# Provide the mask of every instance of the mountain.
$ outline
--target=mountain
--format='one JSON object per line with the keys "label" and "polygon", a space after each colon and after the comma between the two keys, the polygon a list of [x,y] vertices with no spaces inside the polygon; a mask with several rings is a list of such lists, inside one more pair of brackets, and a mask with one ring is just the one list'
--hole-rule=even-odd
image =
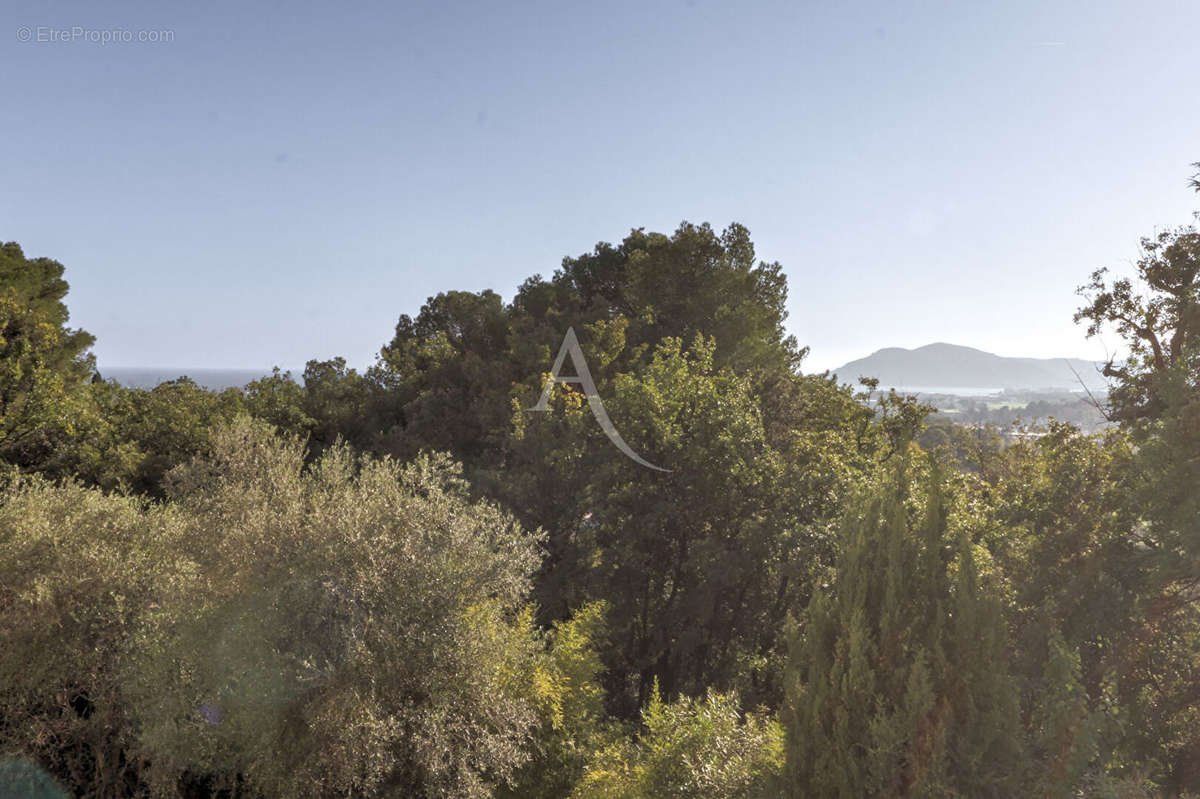
{"label": "mountain", "polygon": [[832,370],[842,381],[853,382],[861,376],[879,378],[881,388],[928,389],[954,387],[968,389],[1049,389],[1082,390],[1080,380],[1092,391],[1105,389],[1106,381],[1099,372],[1101,364],[1085,360],[1064,358],[1044,359],[1003,357],[973,348],[944,343],[935,343],[914,349],[886,348]]}

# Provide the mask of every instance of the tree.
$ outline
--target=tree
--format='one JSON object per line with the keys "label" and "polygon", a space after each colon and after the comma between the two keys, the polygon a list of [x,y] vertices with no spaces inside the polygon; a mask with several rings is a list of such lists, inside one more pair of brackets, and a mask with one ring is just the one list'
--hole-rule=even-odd
{"label": "tree", "polygon": [[[535,588],[542,624],[550,625],[591,601],[606,600],[612,613],[603,655],[612,710],[629,719],[646,703],[655,678],[666,697],[737,688],[749,702],[778,701],[778,630],[789,608],[803,607],[813,564],[828,560],[831,522],[849,486],[887,454],[902,427],[925,416],[899,398],[877,418],[856,393],[827,375],[805,376],[799,371],[804,351],[784,332],[786,281],[778,264],[757,263],[747,229],[734,224],[719,234],[707,225],[683,224],[671,235],[633,231],[618,245],[599,243],[592,252],[566,259],[552,278],[530,277],[507,306],[494,292],[447,292],[430,299],[415,318],[404,316],[369,377],[375,393],[373,447],[405,458],[426,449],[447,449],[462,460],[476,490],[513,509],[526,527],[546,529],[547,556]],[[531,414],[568,327],[576,330],[605,407],[633,449],[675,471],[652,477],[610,445],[577,394],[557,388],[549,413]]]}
{"label": "tree", "polygon": [[[631,322],[627,337],[632,353],[672,336],[688,342],[699,335],[715,339],[719,343],[714,355],[717,366],[730,366],[740,371],[789,369],[798,365],[804,353],[785,332],[787,285],[780,264],[758,262],[748,229],[735,223],[719,234],[707,224],[695,225],[683,221],[672,236],[635,229],[617,247],[601,241],[592,252],[565,260],[551,282],[556,296],[563,297],[564,312],[584,315],[587,321],[623,316]],[[535,280],[523,287],[517,303],[540,288]]]}
{"label": "tree", "polygon": [[488,290],[477,294],[459,291],[446,292],[429,299],[416,318],[400,317],[393,340],[381,350],[379,363],[371,377],[384,389],[378,432],[389,439],[388,451],[407,457],[423,449],[447,450],[471,465],[493,449],[508,417],[508,390],[519,366],[508,355],[509,314],[498,294]]}
{"label": "tree", "polygon": [[290,372],[283,372],[276,366],[271,374],[249,383],[244,388],[245,398],[244,407],[251,416],[266,422],[281,432],[308,438],[316,422],[305,410],[306,388],[294,380]]}
{"label": "tree", "polygon": [[1089,301],[1075,317],[1089,322],[1089,335],[1111,326],[1124,338],[1130,353],[1123,365],[1108,364],[1105,372],[1116,381],[1110,395],[1111,415],[1130,434],[1137,452],[1123,485],[1142,566],[1149,572],[1139,592],[1140,609],[1135,630],[1122,644],[1115,668],[1125,684],[1145,691],[1141,697],[1122,694],[1123,703],[1152,735],[1129,734],[1135,749],[1162,762],[1168,789],[1183,793],[1200,791],[1200,739],[1194,720],[1200,701],[1200,619],[1200,497],[1194,487],[1200,483],[1200,233],[1188,226],[1143,240],[1143,255],[1137,263],[1137,280],[1120,279],[1107,284],[1102,270],[1094,274],[1091,283],[1080,290]]}
{"label": "tree", "polygon": [[[810,573],[829,557],[828,523],[858,467],[854,428],[825,430],[810,423],[780,442],[769,442],[752,379],[714,365],[714,342],[698,338],[688,349],[674,338],[662,341],[645,367],[615,375],[600,388],[614,422],[634,449],[671,472],[651,472],[626,457],[608,442],[578,392],[556,387],[547,413],[525,413],[537,398],[531,395],[515,403],[505,470],[485,477],[491,491],[528,521],[549,530],[546,559],[535,594],[551,620],[584,602],[602,598],[611,609],[605,676],[613,712],[629,719],[647,702],[656,680],[666,698],[737,688],[752,703],[777,701],[778,632],[789,610],[804,606]],[[604,364],[621,345],[594,328],[587,333],[598,363]]]}
{"label": "tree", "polygon": [[530,675],[535,642],[524,602],[537,557],[535,541],[491,505],[467,502],[458,469],[444,457],[424,457],[404,467],[392,462],[358,460],[345,448],[331,448],[306,471],[300,441],[281,442],[261,428],[244,421],[216,430],[208,453],[170,475],[169,495],[190,522],[183,555],[196,566],[178,577],[161,611],[154,612],[136,684],[144,707],[154,709],[144,720],[143,744],[153,759],[193,771],[240,777],[267,794],[293,796],[360,795],[484,796],[526,758],[523,742],[535,719]]}
{"label": "tree", "polygon": [[1200,370],[1200,233],[1191,227],[1168,231],[1142,240],[1142,256],[1136,264],[1139,287],[1128,277],[1107,282],[1107,269],[1095,271],[1090,282],[1078,290],[1089,302],[1075,313],[1075,321],[1088,321],[1087,334],[1092,337],[1111,325],[1129,346],[1129,356],[1121,365],[1110,359],[1103,373],[1117,382],[1110,395],[1111,419],[1130,422],[1156,417],[1190,399]]}
{"label": "tree", "polygon": [[[341,439],[356,444],[361,451],[372,451],[372,394],[370,384],[352,368],[348,368],[344,359],[338,357],[325,361],[312,360],[307,363],[303,377],[303,391],[301,408],[304,415],[297,432],[309,435],[310,452],[315,456]],[[304,425],[304,419],[312,420]]]}
{"label": "tree", "polygon": [[682,223],[672,236],[634,229],[618,246],[601,242],[589,253],[566,259],[550,281],[536,275],[525,282],[507,307],[495,292],[445,292],[429,299],[415,318],[401,316],[393,340],[383,348],[371,378],[382,391],[376,430],[390,439],[389,451],[406,456],[426,448],[451,451],[472,468],[497,466],[514,395],[535,388],[568,329],[612,324],[621,331],[621,346],[612,351],[613,362],[591,366],[596,372],[629,371],[647,362],[654,347],[664,338],[706,336],[716,339],[715,363],[743,372],[790,372],[799,365],[804,353],[784,332],[786,281],[778,264],[757,263],[748,230],[736,223],[718,235],[710,226]]}
{"label": "tree", "polygon": [[88,332],[67,328],[68,312],[63,300],[68,290],[61,263],[45,258],[28,259],[15,241],[0,245],[0,459],[22,468],[37,469],[51,457],[62,438],[72,434],[72,420],[84,398],[84,386],[95,370],[94,358],[87,351],[95,340]]}
{"label": "tree", "polygon": [[775,783],[782,761],[782,732],[776,722],[759,713],[742,714],[737,697],[711,692],[702,699],[684,697],[667,704],[655,691],[642,716],[643,728],[636,741],[624,740],[598,753],[570,797],[574,799],[673,799],[677,797],[695,797],[699,799],[763,799],[774,794]]}
{"label": "tree", "polygon": [[125,388],[111,381],[96,381],[87,387],[87,402],[78,407],[73,422],[74,434],[63,442],[44,470],[51,477],[70,477],[107,489],[121,489],[159,498],[163,496],[163,480],[169,471],[204,450],[214,428],[230,421],[246,407],[244,397],[238,389],[228,389],[220,393],[206,390],[187,377],[158,384],[154,389]]}
{"label": "tree", "polygon": [[144,781],[143,765],[138,756],[138,707],[129,692],[127,667],[147,610],[162,599],[175,570],[171,550],[182,534],[184,523],[175,509],[147,507],[134,498],[103,494],[70,482],[55,486],[40,478],[24,478],[3,492],[0,509],[0,755],[15,755],[41,764],[80,795],[104,799],[131,796]]}
{"label": "tree", "polygon": [[485,797],[523,763],[545,689],[539,683],[546,670],[526,599],[537,558],[537,541],[491,504],[469,501],[459,469],[445,457],[422,457],[407,465],[359,458],[336,446],[306,468],[302,441],[279,438],[261,423],[241,418],[215,428],[200,455],[170,472],[167,502],[153,503],[40,480],[19,480],[0,499],[0,750],[39,761],[84,796],[108,797],[230,790],[265,796],[351,796]]}
{"label": "tree", "polygon": [[999,607],[979,582],[975,547],[964,529],[949,530],[943,483],[936,467],[929,470],[923,491],[910,491],[910,466],[899,465],[879,487],[846,512],[833,584],[813,597],[802,629],[793,626],[787,702],[782,715],[788,735],[786,779],[789,795],[841,797],[970,796],[1016,796],[1023,776],[1018,697],[1006,667],[1006,634]]}
{"label": "tree", "polygon": [[1164,753],[1164,725],[1130,723],[1152,707],[1161,707],[1159,664],[1172,659],[1149,639],[1138,643],[1154,592],[1150,561],[1128,501],[1127,483],[1136,455],[1129,436],[1118,429],[1090,437],[1072,426],[1055,422],[1039,437],[984,453],[978,469],[963,485],[981,541],[991,555],[997,588],[1006,597],[1006,612],[1013,645],[1011,663],[1022,698],[1033,788],[1039,795],[1058,796],[1085,785],[1094,790],[1124,781],[1136,783]]}
{"label": "tree", "polygon": [[605,633],[606,606],[601,601],[584,606],[547,633],[545,650],[536,669],[537,701],[540,720],[530,745],[531,759],[517,771],[510,784],[499,786],[497,796],[503,799],[562,799],[570,794],[598,753],[615,744],[623,731],[605,712],[604,693],[599,678],[604,668],[597,649]]}

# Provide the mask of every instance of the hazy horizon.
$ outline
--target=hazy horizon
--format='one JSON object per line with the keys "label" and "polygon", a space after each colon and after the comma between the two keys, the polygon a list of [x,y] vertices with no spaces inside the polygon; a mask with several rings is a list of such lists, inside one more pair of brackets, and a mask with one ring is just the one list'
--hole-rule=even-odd
{"label": "hazy horizon", "polygon": [[[213,372],[259,372],[270,374],[275,367],[298,376],[304,371],[307,360],[304,364],[288,366],[278,363],[263,367],[259,366],[233,365],[194,366],[185,364],[166,365],[156,364],[117,364],[103,361],[97,357],[97,370],[103,375],[105,370],[168,372],[180,370],[190,370]],[[1054,355],[1046,356],[996,352],[953,341],[937,340],[909,347],[899,347],[899,349],[914,350],[941,344],[968,347],[986,353],[1008,358],[1033,358],[1102,361],[1106,358],[1071,355]],[[823,360],[820,367],[814,367],[815,353],[804,359],[802,371],[809,373],[835,370],[840,367],[893,347],[893,345],[883,344],[871,350],[825,365]],[[350,366],[361,372],[375,363],[375,357],[360,363],[346,362]]]}
{"label": "hazy horizon", "polygon": [[[97,362],[97,370],[103,378],[114,378],[128,387],[149,388],[163,381],[183,376],[190,377],[202,386],[219,390],[231,386],[242,386],[245,382],[270,374],[276,368],[285,373],[289,373],[300,383],[305,366],[285,366],[280,364],[264,367],[202,367],[183,365],[166,366],[144,365],[119,365]],[[987,392],[977,386],[956,388],[950,384],[930,384],[893,382],[888,387],[909,390],[919,390],[940,393],[970,395]],[[806,360],[803,370],[809,373],[827,371],[834,372],[890,349],[900,349],[906,352],[940,346],[964,346],[948,342],[932,342],[915,348],[884,347],[845,362],[817,369],[811,368]],[[839,374],[840,381],[854,383],[860,375]],[[1075,359],[1070,356],[1045,358],[1048,361],[1091,360],[1095,359]],[[349,364],[361,371],[370,364],[361,365]],[[999,357],[1023,359],[1027,356],[1004,356]],[[981,350],[985,355],[1000,355]],[[996,386],[997,391],[1004,386]]]}

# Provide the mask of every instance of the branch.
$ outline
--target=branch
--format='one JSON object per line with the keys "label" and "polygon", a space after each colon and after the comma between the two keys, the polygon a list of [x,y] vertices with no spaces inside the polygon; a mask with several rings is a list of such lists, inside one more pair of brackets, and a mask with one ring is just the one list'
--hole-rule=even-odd
{"label": "branch", "polygon": [[[1090,389],[1084,382],[1069,360],[1064,358],[1064,361],[1075,375],[1076,379],[1087,395],[1092,405],[1102,416],[1106,421],[1111,423],[1115,421],[1110,415],[1110,411],[1101,405],[1095,398]],[[1106,368],[1111,364],[1111,360]]]}
{"label": "branch", "polygon": [[1161,344],[1154,330],[1150,327],[1141,325],[1124,314],[1114,314],[1114,318],[1127,324],[1142,338],[1148,342],[1153,350],[1156,372],[1166,372],[1166,363]]}

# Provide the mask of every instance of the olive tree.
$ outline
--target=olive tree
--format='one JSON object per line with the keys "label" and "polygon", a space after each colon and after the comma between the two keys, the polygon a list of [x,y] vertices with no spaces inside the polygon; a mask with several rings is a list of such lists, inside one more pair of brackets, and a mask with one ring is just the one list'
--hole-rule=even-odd
{"label": "olive tree", "polygon": [[227,787],[254,796],[344,796],[483,797],[525,761],[538,716],[546,656],[525,601],[538,559],[537,539],[492,505],[470,501],[456,467],[446,456],[423,456],[408,464],[358,458],[336,446],[307,468],[300,440],[280,438],[266,425],[241,418],[215,429],[205,451],[167,477],[168,502],[152,504],[70,484],[17,483],[0,501],[0,754],[35,759],[83,796],[107,797],[147,791],[157,796],[202,795]]}

